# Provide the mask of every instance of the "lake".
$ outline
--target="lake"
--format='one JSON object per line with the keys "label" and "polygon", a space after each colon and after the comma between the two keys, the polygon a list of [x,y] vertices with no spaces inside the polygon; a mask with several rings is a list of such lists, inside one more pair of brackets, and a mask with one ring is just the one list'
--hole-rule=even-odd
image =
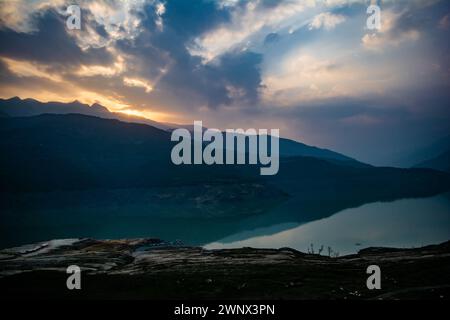
{"label": "lake", "polygon": [[[268,209],[264,213],[255,215],[200,218],[195,215],[167,217],[166,212],[149,209],[151,204],[138,204],[135,197],[123,206],[100,206],[98,199],[106,195],[86,193],[82,196],[75,194],[47,193],[21,199],[28,207],[11,211],[4,211],[0,217],[0,244],[2,248],[52,239],[88,237],[98,239],[111,239],[153,237],[169,241],[178,240],[187,245],[203,246],[208,249],[244,247],[269,248],[289,247],[305,252],[313,245],[315,252],[323,245],[324,249],[322,254],[326,254],[329,246],[338,255],[354,253],[366,246],[415,247],[438,243],[450,240],[450,192],[429,198],[407,199],[381,203],[370,203],[351,208],[344,208],[339,202],[336,206],[330,201],[316,201],[311,205],[304,205],[301,199],[295,197]],[[55,199],[62,198],[72,199],[73,205],[55,205]],[[86,194],[94,200],[86,200]]]}
{"label": "lake", "polygon": [[305,252],[311,249],[311,243],[316,253],[321,246],[324,246],[323,254],[327,253],[328,247],[340,255],[355,253],[362,248],[375,246],[409,248],[444,242],[450,239],[450,195],[448,193],[429,198],[421,199],[407,199],[384,203],[371,203],[356,208],[346,209],[339,212],[330,217],[298,225],[279,232],[271,232],[275,227],[266,229],[256,230],[235,235],[204,245],[208,249],[237,248],[241,247],[272,248],[290,247]]}

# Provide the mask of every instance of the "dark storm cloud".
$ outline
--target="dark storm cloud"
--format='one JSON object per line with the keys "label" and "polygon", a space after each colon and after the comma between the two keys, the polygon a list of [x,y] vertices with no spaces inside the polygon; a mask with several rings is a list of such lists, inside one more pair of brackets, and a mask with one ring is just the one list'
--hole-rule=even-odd
{"label": "dark storm cloud", "polygon": [[264,42],[265,45],[269,45],[274,43],[280,40],[280,35],[277,33],[270,33],[265,37]]}
{"label": "dark storm cloud", "polygon": [[[136,39],[119,41],[117,47],[122,51],[133,56],[135,60],[129,63],[134,64],[133,68],[142,76],[151,79],[159,76],[162,69],[167,69],[158,85],[160,93],[153,93],[161,99],[172,99],[173,94],[185,95],[194,100],[192,105],[205,104],[211,108],[234,103],[236,99],[250,103],[256,103],[259,89],[261,82],[260,66],[262,59],[262,55],[250,52],[231,52],[217,58],[214,63],[203,64],[200,57],[192,56],[187,48],[194,38],[229,20],[229,12],[220,8],[210,1],[197,1],[193,2],[183,1],[171,1],[166,4],[166,9],[162,31],[154,23],[154,10],[152,6],[147,7],[143,24],[146,30],[139,35]],[[233,96],[230,88],[240,93],[239,97]],[[189,102],[184,99],[185,107],[189,107]]]}
{"label": "dark storm cloud", "polygon": [[12,75],[7,66],[4,62],[0,60],[0,82],[2,82],[6,80],[12,76]]}
{"label": "dark storm cloud", "polygon": [[232,85],[240,89],[244,90],[244,96],[248,103],[253,104],[257,102],[258,95],[258,91],[261,86],[261,82],[260,65],[263,59],[261,54],[250,52],[244,52],[242,53],[232,53],[226,54],[221,58],[220,65],[218,68],[220,73],[223,76],[224,82],[228,82]]}
{"label": "dark storm cloud", "polygon": [[164,15],[165,24],[178,34],[182,38],[186,40],[193,36],[199,35],[206,31],[207,31],[219,24],[227,22],[230,17],[229,11],[225,9],[221,9],[212,1],[196,1],[174,0],[166,2],[166,12]]}
{"label": "dark storm cloud", "polygon": [[[147,5],[144,11],[135,13],[141,18],[143,31],[135,38],[126,38],[116,41],[113,45],[117,52],[127,54],[127,70],[125,76],[153,80],[158,78],[158,90],[148,97],[162,103],[179,101],[185,107],[205,105],[211,108],[232,104],[237,100],[248,103],[256,103],[261,80],[259,67],[263,56],[250,52],[230,52],[219,58],[212,64],[203,64],[200,57],[192,56],[186,48],[194,38],[229,20],[229,11],[219,7],[212,1],[189,1],[175,0],[166,3],[162,29],[155,23],[157,16],[154,3]],[[36,24],[36,32],[22,33],[3,27],[0,31],[0,42],[5,45],[0,46],[0,56],[45,64],[49,70],[55,72],[69,69],[76,70],[79,65],[112,65],[115,57],[103,47],[99,48],[92,47],[82,50],[76,38],[68,34],[65,24],[65,17],[51,9],[34,17]],[[107,83],[94,81],[68,73],[65,78],[70,81],[77,81],[82,85],[86,83],[92,88],[107,89],[112,87],[122,92],[137,91],[136,88],[121,88],[121,79],[109,79]],[[103,25],[99,25],[89,11],[83,11],[84,19],[102,40],[108,40],[108,33]]]}
{"label": "dark storm cloud", "polygon": [[36,17],[38,31],[30,33],[20,33],[7,28],[0,29],[0,56],[13,58],[13,59],[34,61],[47,64],[60,65],[97,64],[110,64],[113,60],[111,54],[107,52],[105,48],[92,48],[82,51],[74,39],[67,34],[64,17],[54,11],[50,10]]}

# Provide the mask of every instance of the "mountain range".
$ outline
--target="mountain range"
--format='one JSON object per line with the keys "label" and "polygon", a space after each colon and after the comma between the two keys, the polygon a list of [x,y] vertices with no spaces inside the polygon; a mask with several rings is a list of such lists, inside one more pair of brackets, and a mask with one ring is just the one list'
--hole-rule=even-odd
{"label": "mountain range", "polygon": [[[7,191],[35,191],[68,190],[98,188],[144,188],[158,186],[188,185],[194,183],[204,183],[228,180],[239,181],[257,181],[280,184],[280,181],[289,181],[297,185],[290,192],[305,185],[305,179],[310,180],[308,188],[322,180],[333,181],[333,185],[356,178],[361,183],[370,178],[379,183],[385,174],[386,183],[398,177],[439,177],[437,172],[418,169],[405,170],[389,168],[379,168],[368,166],[330,151],[313,148],[285,139],[280,148],[281,160],[280,173],[271,179],[260,177],[256,166],[246,165],[180,166],[173,165],[170,159],[170,152],[174,144],[170,139],[171,132],[146,125],[77,114],[44,114],[39,116],[21,117],[0,117],[0,153],[1,175],[0,190]],[[381,189],[391,188],[392,181]],[[432,190],[432,184],[426,187]],[[307,155],[300,153],[306,150]],[[406,189],[415,189],[410,186]]]}
{"label": "mountain range", "polygon": [[9,99],[0,99],[0,112],[6,115],[14,117],[21,117],[32,116],[49,113],[50,114],[70,114],[72,113],[90,115],[107,119],[115,119],[127,122],[143,123],[166,130],[172,128],[175,124],[171,125],[158,122],[149,119],[118,112],[111,112],[105,107],[97,103],[91,104],[93,105],[84,104],[76,100],[72,102],[41,102],[37,100],[29,98],[27,99],[21,99],[18,97],[14,97]]}
{"label": "mountain range", "polygon": [[[33,99],[21,99],[17,97],[9,99],[0,99],[0,115],[15,117],[26,117],[47,114],[80,114],[98,117],[105,119],[114,119],[122,121],[145,124],[167,131],[171,131],[177,128],[185,128],[193,132],[193,126],[188,124],[173,124],[163,123],[140,117],[127,115],[123,113],[111,112],[105,107],[97,103],[90,106],[76,101],[70,103],[54,102],[43,103]],[[345,162],[357,163],[357,161],[351,158],[336,152],[329,150],[307,145],[290,139],[280,138],[280,156],[309,156]]]}

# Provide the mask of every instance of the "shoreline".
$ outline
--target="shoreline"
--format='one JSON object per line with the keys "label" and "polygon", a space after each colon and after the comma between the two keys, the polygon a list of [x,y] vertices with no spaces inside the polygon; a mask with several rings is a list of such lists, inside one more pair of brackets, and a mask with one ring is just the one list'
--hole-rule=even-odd
{"label": "shoreline", "polygon": [[[157,239],[113,240],[65,239],[0,250],[0,286],[5,299],[52,299],[208,299],[284,299],[288,300],[317,299],[450,299],[450,241],[441,244],[412,249],[378,248],[361,249],[358,253],[334,258],[299,252],[291,248],[273,249],[255,249],[251,248],[206,250],[199,247],[188,247],[165,242]],[[68,290],[66,286],[66,268],[70,265],[77,265],[81,268],[82,290]],[[376,264],[381,268],[382,290],[367,290],[367,266]]]}

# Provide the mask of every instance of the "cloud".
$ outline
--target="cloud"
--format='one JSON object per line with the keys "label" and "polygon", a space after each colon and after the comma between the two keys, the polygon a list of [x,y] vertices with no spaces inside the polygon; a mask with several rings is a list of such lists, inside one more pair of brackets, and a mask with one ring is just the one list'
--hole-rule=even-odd
{"label": "cloud", "polygon": [[19,33],[30,33],[39,31],[38,21],[40,14],[52,8],[60,7],[64,4],[64,0],[44,0],[38,1],[34,0],[30,1],[16,0],[18,1],[0,1],[0,28],[7,28]]}
{"label": "cloud", "polygon": [[114,58],[110,51],[105,48],[93,48],[81,49],[75,40],[68,33],[65,27],[65,22],[64,17],[54,11],[50,9],[40,13],[37,18],[36,26],[39,30],[29,33],[21,33],[6,27],[0,29],[0,43],[9,44],[0,46],[0,55],[16,59],[28,60],[57,65],[61,68],[66,68],[83,63],[84,64],[108,64],[112,62]]}
{"label": "cloud", "polygon": [[[21,32],[14,29],[15,25],[4,25],[0,31],[0,40],[11,45],[0,48],[0,56],[14,58],[15,74],[20,66],[29,65],[28,73],[32,72],[35,77],[45,76],[50,71],[62,81],[71,82],[105,92],[111,92],[112,89],[125,93],[123,88],[118,87],[119,83],[128,88],[142,88],[144,93],[152,96],[146,98],[133,91],[115,96],[113,106],[127,104],[131,101],[138,102],[139,107],[144,99],[157,99],[159,103],[176,104],[188,108],[190,104],[200,106],[216,107],[220,105],[227,105],[237,100],[256,101],[260,79],[258,65],[261,60],[258,55],[244,52],[229,53],[221,58],[215,65],[201,67],[199,58],[192,57],[186,49],[185,44],[191,36],[208,29],[213,23],[225,20],[227,15],[217,10],[215,5],[207,2],[203,6],[199,1],[195,4],[175,0],[166,5],[157,1],[107,1],[81,3],[84,17],[82,30],[77,32],[68,32],[65,27],[65,16],[60,13],[60,9],[55,7],[58,3],[48,3],[44,6],[32,6],[28,12],[23,13],[33,27]],[[99,77],[109,78],[108,83],[98,81]],[[167,18],[167,28],[163,27],[163,20]],[[245,69],[246,73],[236,77],[240,71]],[[191,101],[187,104],[186,96],[191,96]],[[80,90],[72,90],[74,95]],[[8,66],[14,66],[10,60]],[[21,67],[22,73],[27,68]],[[37,10],[38,14],[31,12]]]}
{"label": "cloud", "polygon": [[[387,132],[406,137],[397,141],[407,143],[407,133],[416,125],[424,133],[448,130],[444,122],[450,84],[447,42],[448,3],[443,0],[382,1],[382,31],[373,33],[365,28],[367,0],[80,0],[83,15],[82,30],[79,31],[65,29],[65,2],[59,0],[0,1],[0,97],[31,97],[48,102],[48,100],[72,101],[76,99],[89,104],[98,102],[115,111],[173,122],[189,122],[200,117],[205,123],[225,128],[229,126],[279,126],[283,135],[304,139],[308,142],[346,150],[344,140],[359,151],[355,155],[374,154],[362,139],[375,137],[386,140]],[[370,144],[379,147],[375,138]]]}
{"label": "cloud", "polygon": [[389,61],[375,61],[367,63],[366,60],[356,57],[352,53],[336,56],[333,50],[327,53],[318,53],[314,50],[308,51],[301,46],[289,54],[276,66],[275,71],[263,73],[262,103],[266,105],[275,105],[279,107],[293,106],[318,100],[348,97],[357,97],[370,94],[382,94],[396,89],[405,83],[405,78],[411,77],[403,71],[402,65],[394,65]]}
{"label": "cloud", "polygon": [[379,34],[366,34],[362,39],[362,43],[364,47],[369,50],[378,51],[383,51],[383,49],[389,46],[397,46],[404,42],[411,41],[417,41],[420,37],[420,32],[416,30],[410,30],[395,37],[386,36],[382,36]]}
{"label": "cloud", "polygon": [[447,30],[450,28],[450,14],[447,14],[439,20],[438,26],[440,29]]}
{"label": "cloud", "polygon": [[7,69],[14,74],[19,77],[34,77],[47,79],[56,82],[61,82],[62,78],[56,73],[52,73],[49,66],[35,63],[27,61],[16,60],[8,58],[0,58],[1,61],[5,64]]}
{"label": "cloud", "polygon": [[[141,31],[140,26],[141,20],[139,14],[143,12],[144,4],[149,3],[155,6],[155,10],[160,18],[164,13],[164,4],[155,0],[148,1],[142,0],[100,0],[96,1],[80,0],[76,4],[82,8],[82,23],[84,26],[85,35],[93,36],[97,33],[91,29],[93,20],[97,25],[102,27],[107,36],[106,38],[115,40],[125,38],[133,38]],[[39,31],[39,19],[41,14],[51,9],[62,15],[66,15],[66,9],[68,5],[64,0],[15,0],[13,1],[2,1],[0,4],[0,26],[8,28],[20,33],[31,33]],[[93,39],[83,40],[88,42]]]}
{"label": "cloud", "polygon": [[124,59],[121,55],[116,55],[116,60],[110,65],[97,65],[93,64],[87,65],[84,64],[80,65],[79,69],[74,72],[77,76],[83,77],[102,76],[106,77],[110,77],[122,74],[125,71],[126,67]]}
{"label": "cloud", "polygon": [[222,2],[222,7],[231,7],[231,17],[229,22],[218,26],[218,27],[194,39],[193,43],[188,48],[190,53],[201,57],[204,62],[208,62],[230,50],[234,50],[238,45],[244,46],[252,41],[252,37],[259,33],[265,28],[269,28],[275,31],[279,29],[287,26],[297,20],[304,20],[299,15],[307,8],[315,6],[315,1],[310,0],[304,1],[281,1],[277,2],[271,6],[267,6],[267,1],[257,1],[247,2],[243,5],[239,6],[237,2]]}
{"label": "cloud", "polygon": [[310,21],[309,28],[310,30],[324,28],[325,30],[329,30],[334,29],[337,25],[342,23],[346,20],[344,16],[342,15],[332,14],[328,12],[324,12],[326,13],[321,13],[315,16],[311,22]]}
{"label": "cloud", "polygon": [[153,89],[152,85],[146,81],[141,79],[131,78],[125,77],[123,78],[123,82],[126,86],[133,87],[139,87],[144,88],[147,93],[152,91]]}
{"label": "cloud", "polygon": [[280,39],[280,36],[276,33],[270,33],[265,37],[264,42],[265,45],[269,45],[276,42]]}
{"label": "cloud", "polygon": [[365,49],[376,51],[383,51],[385,47],[394,46],[398,46],[404,42],[417,41],[420,37],[421,33],[416,27],[417,21],[411,15],[411,13],[405,10],[401,12],[396,12],[388,10],[384,10],[382,13],[381,28],[378,32],[370,33],[365,34],[362,39],[362,44]]}

